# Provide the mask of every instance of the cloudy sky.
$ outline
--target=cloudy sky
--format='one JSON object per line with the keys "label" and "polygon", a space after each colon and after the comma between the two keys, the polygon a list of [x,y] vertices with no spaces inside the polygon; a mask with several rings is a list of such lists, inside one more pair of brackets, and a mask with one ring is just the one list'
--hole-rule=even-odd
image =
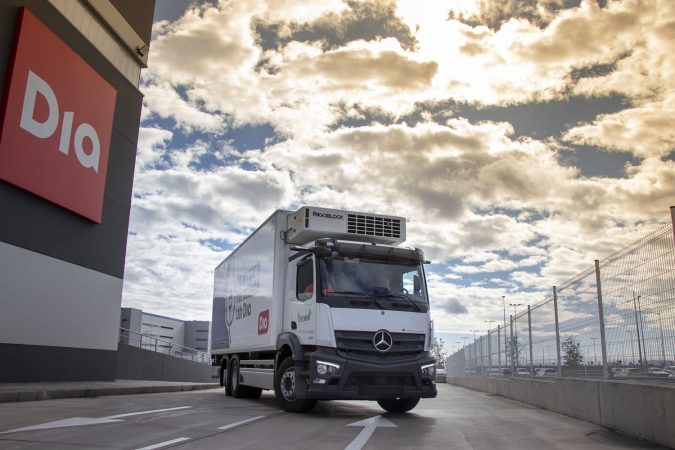
{"label": "cloudy sky", "polygon": [[434,321],[448,348],[475,329],[487,329],[484,320],[502,320],[502,294],[510,303],[533,304],[550,295],[549,289],[670,220],[669,206],[675,204],[675,5],[672,0],[434,0],[363,1],[317,0],[178,1],[158,0],[149,63],[141,82],[144,99],[127,254],[123,305],[184,319],[210,320],[214,267],[274,210],[310,205],[405,216],[408,220],[408,245],[423,248],[432,263],[427,269]]}

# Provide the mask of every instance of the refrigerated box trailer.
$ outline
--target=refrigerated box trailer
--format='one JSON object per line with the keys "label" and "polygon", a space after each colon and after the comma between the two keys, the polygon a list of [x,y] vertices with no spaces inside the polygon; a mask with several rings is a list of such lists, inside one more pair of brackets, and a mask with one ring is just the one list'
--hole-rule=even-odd
{"label": "refrigerated box trailer", "polygon": [[277,210],[215,269],[212,317],[211,353],[227,395],[242,398],[258,398],[264,390],[273,390],[282,410],[293,412],[307,412],[320,400],[375,400],[387,411],[404,412],[413,409],[421,398],[436,397],[434,359],[429,350],[433,343],[433,324],[431,320],[424,269],[425,258],[422,250],[402,247],[406,232],[406,221],[401,217],[303,206],[296,211]]}

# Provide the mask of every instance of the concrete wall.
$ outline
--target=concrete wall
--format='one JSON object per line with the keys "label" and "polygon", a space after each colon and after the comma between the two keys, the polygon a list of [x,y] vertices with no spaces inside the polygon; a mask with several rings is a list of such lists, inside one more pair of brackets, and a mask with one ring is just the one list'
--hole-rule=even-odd
{"label": "concrete wall", "polygon": [[175,357],[165,354],[142,349],[124,344],[119,344],[117,355],[117,364],[116,379],[123,379],[202,382],[214,382],[212,375],[215,369],[209,365]]}
{"label": "concrete wall", "polygon": [[484,392],[492,393],[604,426],[637,437],[675,448],[675,433],[672,428],[675,423],[675,384],[620,380],[554,379],[539,380],[533,379],[446,377],[448,383]]}

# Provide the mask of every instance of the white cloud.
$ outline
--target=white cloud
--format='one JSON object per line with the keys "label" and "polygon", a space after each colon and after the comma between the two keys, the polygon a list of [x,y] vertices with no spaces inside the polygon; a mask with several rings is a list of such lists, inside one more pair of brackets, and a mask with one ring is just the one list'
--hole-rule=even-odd
{"label": "white cloud", "polygon": [[[429,277],[435,319],[442,329],[477,329],[483,320],[500,316],[501,295],[520,295],[519,303],[543,298],[551,288],[665,221],[675,188],[675,163],[661,159],[673,149],[673,103],[672,2],[609,2],[605,9],[587,0],[578,8],[547,12],[536,25],[516,14],[495,30],[448,20],[448,10],[458,2],[439,2],[420,8],[417,2],[400,1],[398,11],[417,43],[410,46],[391,35],[368,39],[348,29],[339,29],[339,37],[284,41],[263,50],[255,24],[279,24],[278,36],[287,40],[300,25],[316,25],[312,30],[329,29],[331,19],[349,13],[350,2],[221,2],[218,8],[195,8],[177,22],[156,24],[149,67],[144,76],[144,125],[140,137],[127,260],[125,303],[162,305],[157,298],[179,311],[182,301],[208,319],[213,265],[277,208],[291,208],[306,204],[401,215],[408,219],[408,245],[421,247],[435,264],[461,260],[461,264]],[[513,125],[505,121],[472,122],[447,109],[445,123],[432,123],[440,104],[466,101],[481,106],[564,99],[573,94],[591,97],[618,93],[630,99],[624,109],[575,125],[561,137],[566,143],[589,144],[613,151],[629,152],[644,159],[626,169],[626,178],[581,177],[579,169],[560,164],[561,142],[516,136]],[[230,128],[271,123],[277,138],[261,148],[245,151],[218,142]],[[155,118],[174,119],[180,134],[153,126]],[[412,111],[420,112],[423,121],[395,122]],[[607,69],[600,76],[581,76],[597,64]],[[466,14],[479,13],[474,3],[462,2],[460,7]],[[369,108],[379,111],[378,121],[367,121]],[[215,135],[211,140],[195,140],[196,133]],[[217,162],[212,165],[199,165],[205,156]],[[493,272],[507,272],[510,276],[496,280]]]}

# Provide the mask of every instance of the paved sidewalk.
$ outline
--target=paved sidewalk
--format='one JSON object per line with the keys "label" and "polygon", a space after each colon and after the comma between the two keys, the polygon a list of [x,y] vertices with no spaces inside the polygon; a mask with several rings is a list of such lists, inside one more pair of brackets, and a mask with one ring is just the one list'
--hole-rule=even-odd
{"label": "paved sidewalk", "polygon": [[0,402],[11,402],[74,398],[103,396],[187,391],[219,388],[219,383],[201,383],[143,380],[116,380],[111,382],[94,381],[22,383],[0,383]]}

